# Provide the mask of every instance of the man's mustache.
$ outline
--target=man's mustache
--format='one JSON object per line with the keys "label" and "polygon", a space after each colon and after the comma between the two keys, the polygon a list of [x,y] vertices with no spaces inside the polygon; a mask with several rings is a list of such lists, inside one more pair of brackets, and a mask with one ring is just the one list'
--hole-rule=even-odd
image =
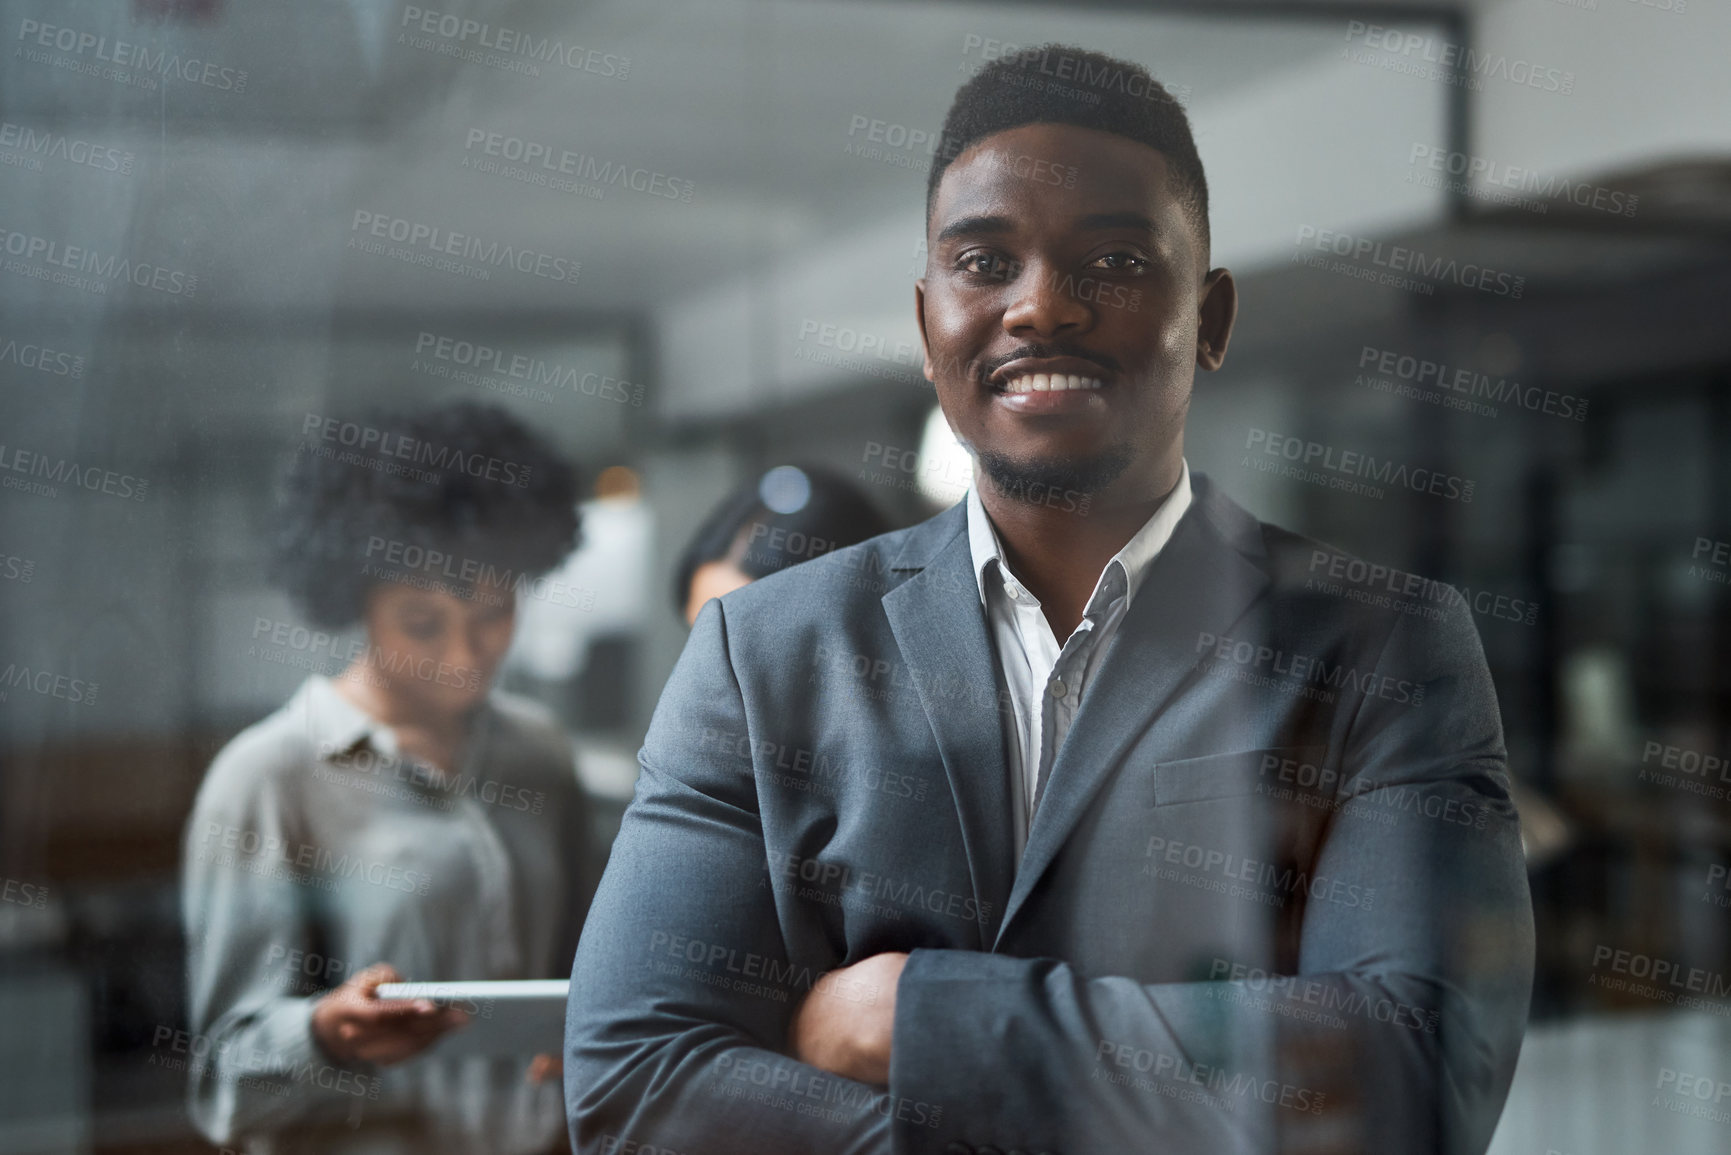
{"label": "man's mustache", "polygon": [[1120,367],[1116,358],[1071,342],[1047,342],[1043,343],[1026,343],[1009,353],[981,363],[979,371],[979,380],[984,383],[999,369],[1013,361],[1024,358],[1044,358],[1073,357],[1089,360],[1110,372],[1117,372]]}

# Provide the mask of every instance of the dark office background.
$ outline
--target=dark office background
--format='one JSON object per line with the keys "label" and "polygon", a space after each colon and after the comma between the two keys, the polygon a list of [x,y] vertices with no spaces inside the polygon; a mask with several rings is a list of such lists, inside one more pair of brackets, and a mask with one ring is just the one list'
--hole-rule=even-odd
{"label": "dark office background", "polygon": [[[910,347],[929,141],[958,83],[1007,44],[1076,43],[1141,61],[1189,107],[1213,190],[1215,259],[1238,273],[1243,305],[1227,368],[1197,381],[1188,460],[1257,514],[1386,565],[1465,588],[1494,673],[1524,816],[1540,938],[1533,1023],[1494,1152],[1582,1154],[1725,1151],[1727,1125],[1665,1108],[1653,1083],[1661,1066],[1731,1081],[1731,1001],[1684,1008],[1604,984],[1618,951],[1731,980],[1731,769],[1731,562],[1731,71],[1731,7],[1707,0],[1486,0],[1452,3],[941,3],[796,0],[431,0],[420,6],[362,0],[0,0],[0,476],[17,479],[21,451],[148,483],[131,492],[0,490],[0,663],[97,686],[93,700],[0,685],[0,1153],[206,1151],[184,1117],[182,1076],[151,1063],[155,1033],[184,1023],[177,885],[180,835],[201,776],[222,743],[284,701],[318,656],[261,636],[258,623],[299,622],[261,563],[276,478],[314,415],[463,398],[506,405],[581,462],[592,534],[566,575],[596,597],[584,614],[547,612],[505,682],[552,705],[575,733],[603,844],[631,787],[635,748],[685,634],[665,592],[676,552],[722,492],[783,461],[825,464],[855,478],[899,525],[955,500],[957,469]],[[1262,471],[1271,435],[1471,479],[1470,502],[1394,488],[1376,497]],[[399,222],[580,263],[574,281],[478,263],[433,268],[384,253]],[[582,49],[538,62],[442,32],[464,19]],[[131,264],[132,274],[60,283],[37,238]],[[511,175],[530,144],[589,157],[570,187]],[[1457,271],[1378,284],[1394,245]],[[472,363],[479,346],[541,367],[523,376]],[[642,188],[594,179],[606,165],[659,176]],[[1444,372],[1494,393],[1436,389]],[[1487,290],[1460,269],[1501,273]]]}

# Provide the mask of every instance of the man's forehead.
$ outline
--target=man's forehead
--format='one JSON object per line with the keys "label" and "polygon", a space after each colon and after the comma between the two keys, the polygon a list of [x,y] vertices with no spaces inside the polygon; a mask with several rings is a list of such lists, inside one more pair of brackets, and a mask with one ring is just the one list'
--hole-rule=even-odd
{"label": "man's forehead", "polygon": [[1063,124],[1035,123],[998,132],[970,144],[943,172],[934,202],[934,226],[940,225],[942,218],[990,211],[991,204],[1026,203],[1032,199],[1071,205],[1075,213],[1126,210],[1156,211],[1174,199],[1169,186],[1167,158],[1151,146],[1105,131]]}
{"label": "man's forehead", "polygon": [[958,176],[1004,175],[1005,160],[1018,161],[1023,169],[1039,163],[1086,168],[1096,180],[1129,180],[1164,183],[1168,169],[1167,158],[1158,149],[1123,135],[1089,127],[1051,122],[1034,122],[995,132],[969,144],[949,165],[942,179]]}

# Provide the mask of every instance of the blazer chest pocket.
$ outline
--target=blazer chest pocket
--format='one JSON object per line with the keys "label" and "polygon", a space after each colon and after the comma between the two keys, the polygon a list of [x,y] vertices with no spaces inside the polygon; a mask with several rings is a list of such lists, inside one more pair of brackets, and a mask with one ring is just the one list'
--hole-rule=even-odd
{"label": "blazer chest pocket", "polygon": [[1298,746],[1242,750],[1153,764],[1153,806],[1245,796],[1261,791],[1273,794],[1294,791],[1331,795],[1339,780],[1333,768],[1325,766],[1326,746]]}

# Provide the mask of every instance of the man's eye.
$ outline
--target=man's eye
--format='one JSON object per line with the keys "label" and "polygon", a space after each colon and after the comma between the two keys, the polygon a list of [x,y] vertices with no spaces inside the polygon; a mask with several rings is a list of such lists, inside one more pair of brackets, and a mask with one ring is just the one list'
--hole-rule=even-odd
{"label": "man's eye", "polygon": [[962,271],[996,279],[1003,279],[1012,272],[1012,263],[997,255],[987,252],[978,252],[965,255],[957,264]]}
{"label": "man's eye", "polygon": [[1092,263],[1093,267],[1099,267],[1114,271],[1140,271],[1146,268],[1149,263],[1146,259],[1129,252],[1121,251],[1103,255]]}

